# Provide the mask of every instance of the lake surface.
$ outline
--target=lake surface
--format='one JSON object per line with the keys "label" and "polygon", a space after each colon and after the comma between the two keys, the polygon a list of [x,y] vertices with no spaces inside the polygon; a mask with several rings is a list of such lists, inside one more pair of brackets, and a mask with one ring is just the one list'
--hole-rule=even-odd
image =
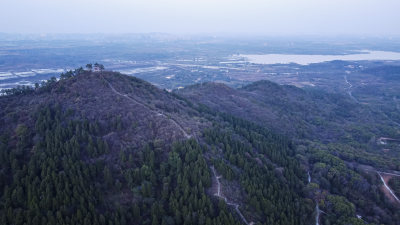
{"label": "lake surface", "polygon": [[314,63],[318,63],[332,61],[336,60],[349,61],[374,60],[400,60],[400,52],[378,51],[374,51],[364,50],[360,53],[344,55],[305,55],[277,54],[264,54],[260,55],[254,54],[245,54],[235,55],[231,58],[244,59],[250,63],[261,64],[285,64],[294,63],[302,65],[308,65]]}

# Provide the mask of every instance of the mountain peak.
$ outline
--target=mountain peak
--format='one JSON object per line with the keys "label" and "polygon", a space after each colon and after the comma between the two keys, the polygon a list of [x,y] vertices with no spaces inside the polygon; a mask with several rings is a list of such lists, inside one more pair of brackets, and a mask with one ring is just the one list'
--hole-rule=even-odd
{"label": "mountain peak", "polygon": [[[171,143],[175,140],[187,139],[196,135],[202,123],[190,118],[189,114],[198,113],[184,101],[165,91],[161,90],[149,83],[140,79],[115,72],[108,71],[96,72],[85,71],[74,76],[49,84],[30,93],[20,96],[2,96],[4,100],[0,102],[1,106],[8,111],[32,112],[44,105],[60,105],[64,111],[68,110],[74,113],[71,119],[84,119],[97,123],[109,133],[102,133],[113,148],[138,147],[143,146],[147,140],[161,140],[167,143]],[[20,122],[32,127],[35,121],[28,121],[20,116],[15,123],[7,123],[8,126],[16,127]],[[9,121],[11,116],[3,112],[1,116],[3,120]],[[110,123],[115,125],[112,128],[108,127]]]}

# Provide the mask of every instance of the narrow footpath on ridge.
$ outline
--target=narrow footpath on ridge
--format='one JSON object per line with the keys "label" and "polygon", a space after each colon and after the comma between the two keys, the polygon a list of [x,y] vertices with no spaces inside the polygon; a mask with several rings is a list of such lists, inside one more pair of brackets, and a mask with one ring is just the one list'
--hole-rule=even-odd
{"label": "narrow footpath on ridge", "polygon": [[173,119],[170,116],[169,118],[161,112],[135,99],[131,97],[126,94],[123,94],[119,92],[112,86],[110,82],[106,80],[103,76],[101,76],[102,78],[108,85],[115,94],[119,95],[128,99],[136,104],[140,105],[146,108],[160,116],[164,117],[170,121],[182,132],[186,139],[190,139],[191,137],[184,129],[182,126]]}
{"label": "narrow footpath on ridge", "polygon": [[229,202],[227,198],[223,196],[222,192],[221,191],[221,185],[219,179],[223,177],[221,176],[217,176],[217,174],[214,167],[212,166],[211,165],[211,169],[213,173],[215,180],[216,178],[217,186],[217,193],[213,194],[219,198],[223,199],[227,205],[232,206],[236,209],[235,210],[238,214],[242,220],[246,225],[252,225],[255,223],[253,222],[247,222],[247,221],[239,209],[239,207],[240,205],[235,203]]}

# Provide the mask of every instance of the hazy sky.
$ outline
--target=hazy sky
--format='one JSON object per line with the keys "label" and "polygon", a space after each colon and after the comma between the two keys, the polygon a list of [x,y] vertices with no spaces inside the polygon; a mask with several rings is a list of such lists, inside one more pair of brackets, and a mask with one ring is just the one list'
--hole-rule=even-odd
{"label": "hazy sky", "polygon": [[15,33],[129,33],[156,32],[179,33],[233,33],[271,35],[301,35],[308,34],[331,35],[367,35],[400,36],[400,0],[0,0],[0,32]]}

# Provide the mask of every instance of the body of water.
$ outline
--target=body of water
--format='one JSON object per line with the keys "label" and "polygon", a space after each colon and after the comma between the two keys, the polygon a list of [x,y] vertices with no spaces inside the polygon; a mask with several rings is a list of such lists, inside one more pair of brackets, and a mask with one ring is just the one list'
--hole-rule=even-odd
{"label": "body of water", "polygon": [[246,54],[234,55],[233,58],[240,59],[244,59],[250,63],[261,64],[285,64],[294,63],[302,65],[308,65],[314,63],[318,63],[332,61],[336,60],[349,61],[374,60],[400,60],[400,52],[378,51],[374,51],[364,50],[360,53],[344,55],[305,55],[277,54]]}

